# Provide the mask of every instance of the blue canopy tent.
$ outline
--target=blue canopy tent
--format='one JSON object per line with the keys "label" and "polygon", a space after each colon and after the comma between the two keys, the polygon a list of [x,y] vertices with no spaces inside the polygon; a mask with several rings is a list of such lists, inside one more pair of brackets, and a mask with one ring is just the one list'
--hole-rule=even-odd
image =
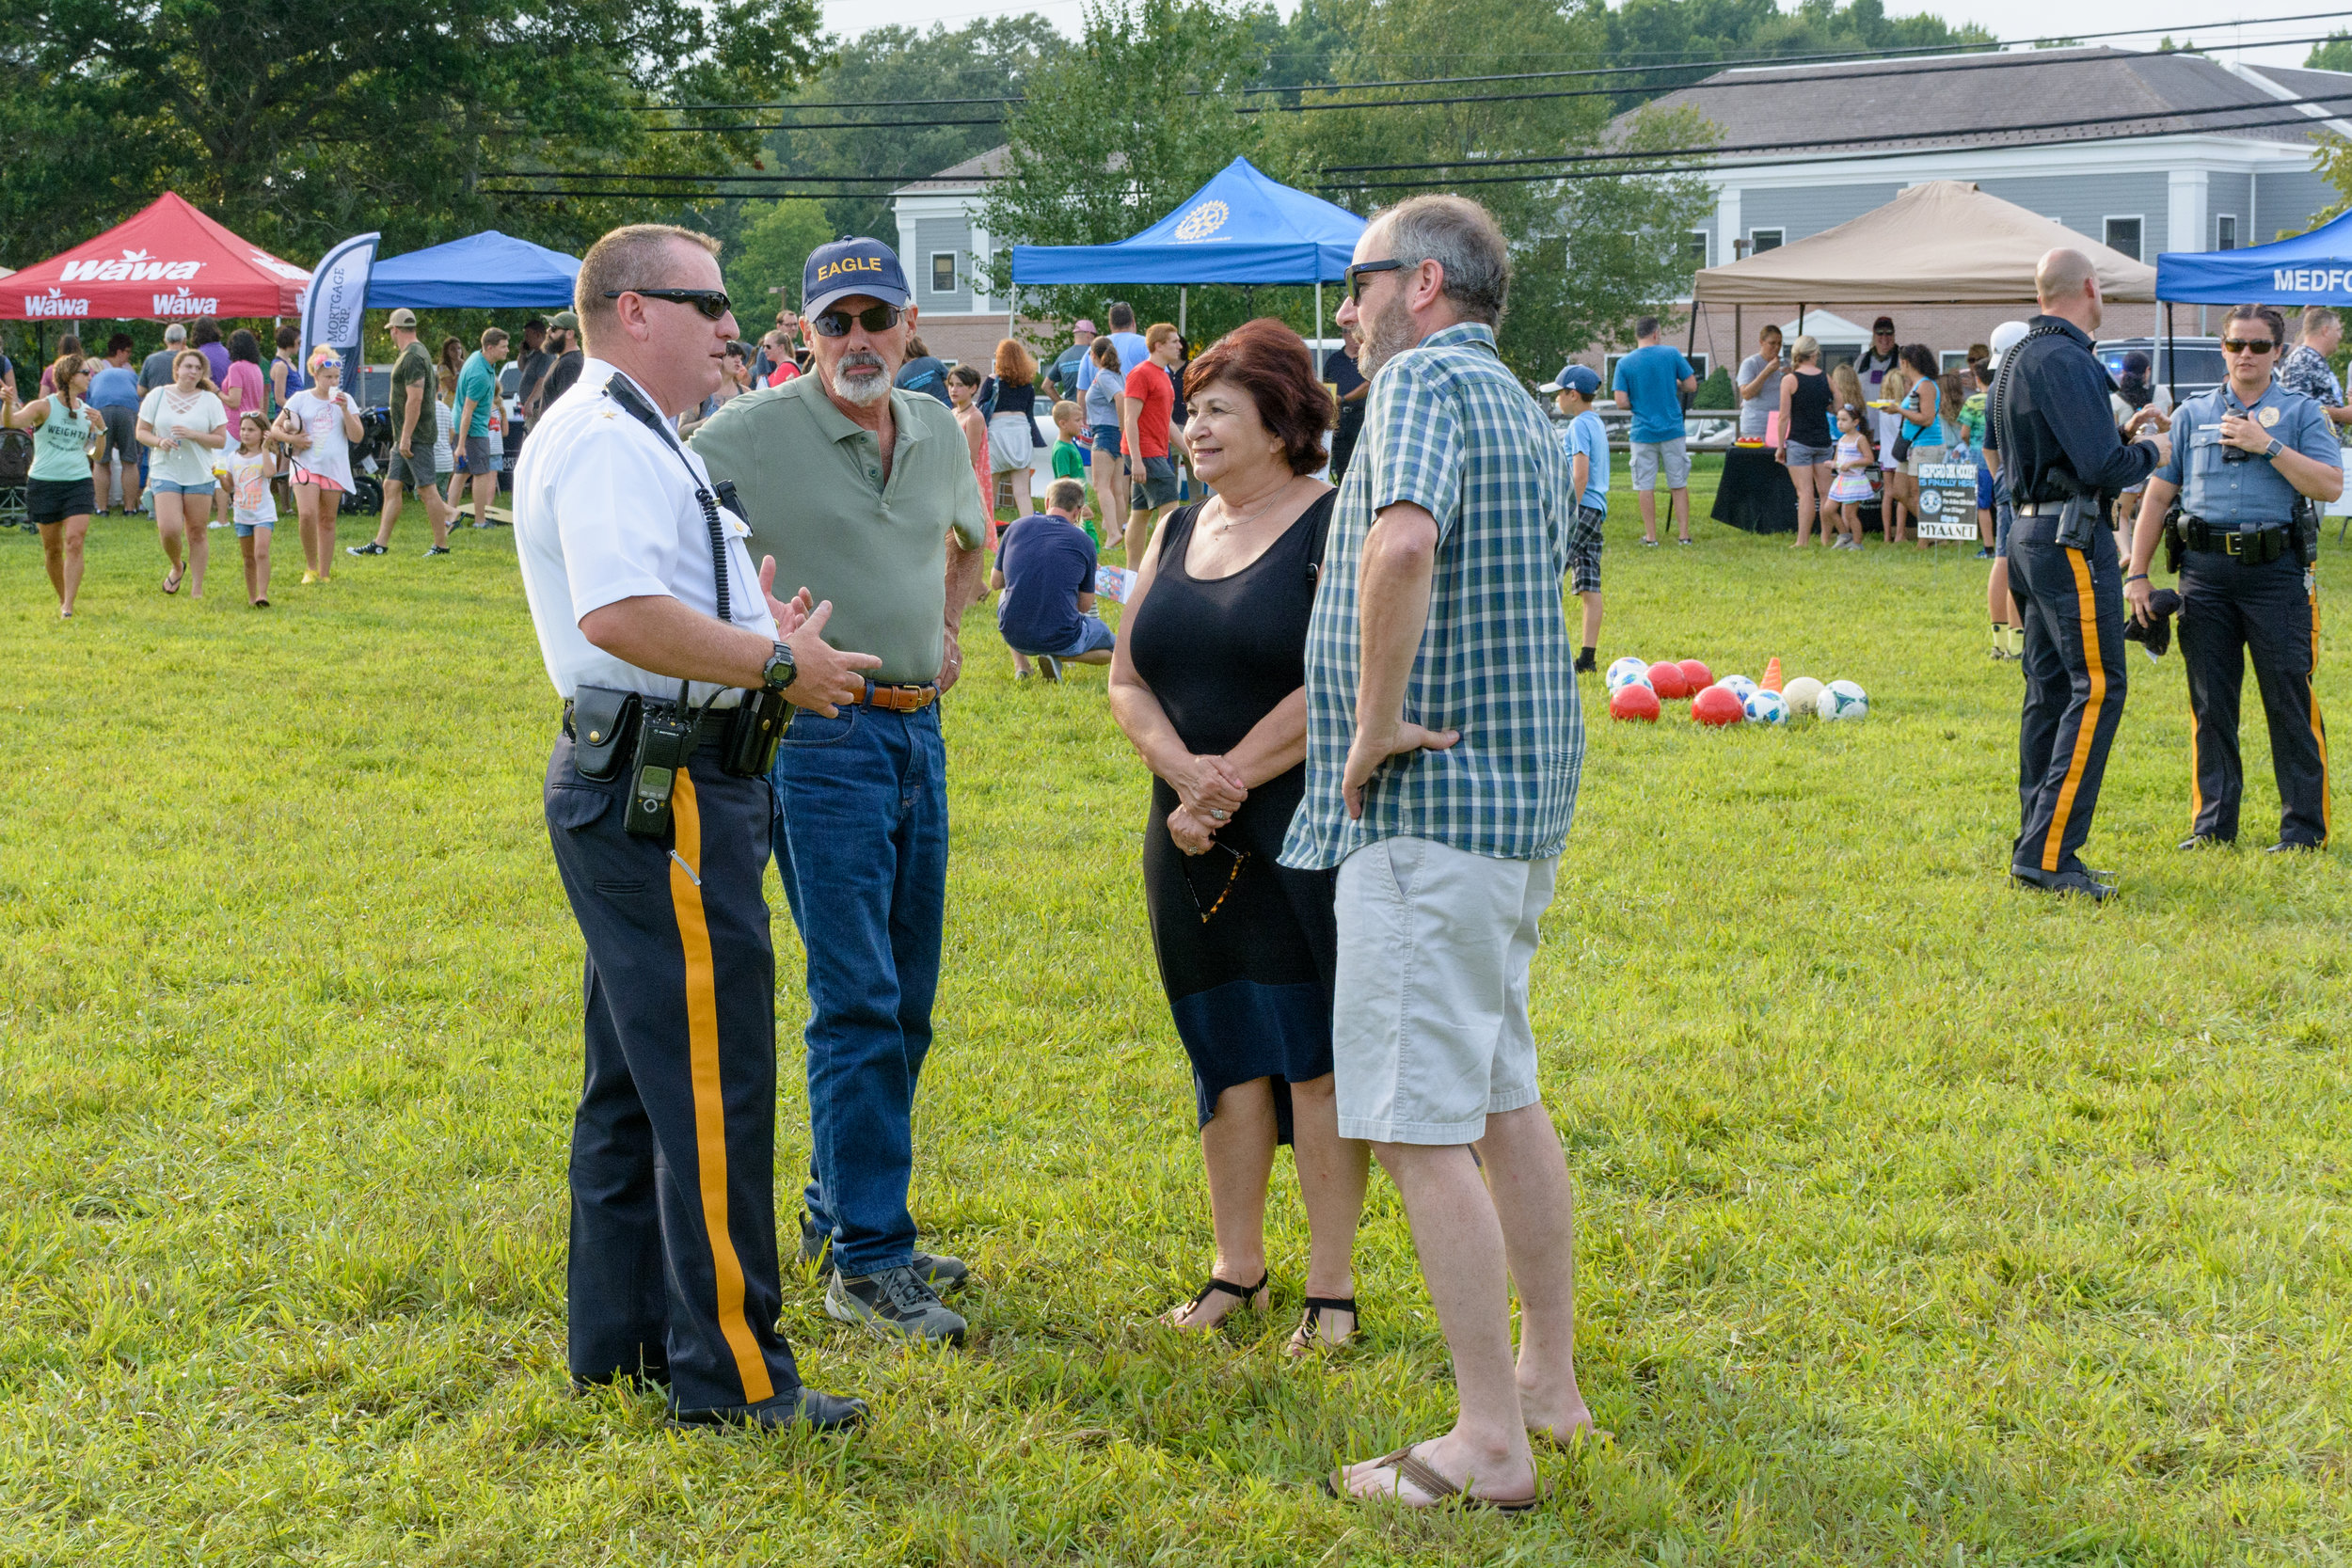
{"label": "blue canopy tent", "polygon": [[2264,245],[2224,251],[2160,254],[2157,258],[2157,297],[2165,302],[2235,305],[2250,300],[2296,305],[2352,306],[2352,211],[2311,231]]}
{"label": "blue canopy tent", "polygon": [[374,262],[369,280],[366,300],[367,309],[492,309],[568,308],[580,261],[570,256],[492,230],[485,232]]}
{"label": "blue canopy tent", "polygon": [[1012,254],[1013,286],[1104,283],[1172,284],[1315,284],[1317,336],[1321,335],[1323,282],[1342,280],[1366,220],[1343,208],[1273,181],[1244,158],[1238,157],[1169,214],[1133,237],[1108,245],[1058,246],[1015,245]]}

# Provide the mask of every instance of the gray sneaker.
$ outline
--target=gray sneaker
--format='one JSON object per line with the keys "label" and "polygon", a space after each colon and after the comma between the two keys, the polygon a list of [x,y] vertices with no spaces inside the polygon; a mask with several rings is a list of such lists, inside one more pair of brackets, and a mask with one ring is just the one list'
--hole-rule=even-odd
{"label": "gray sneaker", "polygon": [[[963,1286],[968,1277],[968,1267],[962,1260],[950,1255],[933,1255],[918,1250],[912,1255],[912,1265],[915,1273],[937,1291],[943,1294]],[[799,1259],[805,1264],[820,1264],[825,1262],[832,1239],[830,1233],[820,1228],[809,1212],[803,1210],[800,1216],[800,1239]]]}
{"label": "gray sneaker", "polygon": [[862,1324],[880,1338],[916,1341],[941,1341],[961,1346],[967,1329],[966,1320],[942,1305],[936,1292],[913,1268],[901,1266],[865,1276],[847,1276],[836,1269],[832,1274],[825,1299],[827,1314],[839,1321]]}

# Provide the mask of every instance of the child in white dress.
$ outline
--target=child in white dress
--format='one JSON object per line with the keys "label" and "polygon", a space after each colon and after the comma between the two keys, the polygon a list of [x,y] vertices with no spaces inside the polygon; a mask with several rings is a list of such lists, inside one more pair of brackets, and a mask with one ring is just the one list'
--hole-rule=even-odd
{"label": "child in white dress", "polygon": [[1841,536],[1834,545],[1835,548],[1859,550],[1861,546],[1860,504],[1868,501],[1873,494],[1867,471],[1875,456],[1869,436],[1863,432],[1861,410],[1850,403],[1836,410],[1838,437],[1836,448],[1835,475],[1827,499],[1838,506]]}

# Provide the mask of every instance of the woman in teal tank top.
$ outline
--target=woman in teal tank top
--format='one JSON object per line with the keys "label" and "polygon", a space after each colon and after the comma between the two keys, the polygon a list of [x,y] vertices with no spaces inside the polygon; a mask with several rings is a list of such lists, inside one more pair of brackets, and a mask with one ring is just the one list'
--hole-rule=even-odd
{"label": "woman in teal tank top", "polygon": [[56,391],[20,408],[13,376],[0,376],[0,427],[30,430],[36,451],[27,480],[28,518],[38,526],[46,569],[58,598],[60,619],[72,616],[84,566],[84,542],[96,506],[87,443],[103,429],[103,417],[86,401],[90,375],[103,361],[85,359],[78,352],[56,359],[51,370]]}

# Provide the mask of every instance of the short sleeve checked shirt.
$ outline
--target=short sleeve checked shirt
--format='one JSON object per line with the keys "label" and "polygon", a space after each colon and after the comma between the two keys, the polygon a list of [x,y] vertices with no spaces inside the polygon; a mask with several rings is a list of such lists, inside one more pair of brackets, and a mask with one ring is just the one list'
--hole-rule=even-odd
{"label": "short sleeve checked shirt", "polygon": [[[1547,415],[1499,359],[1488,326],[1458,323],[1387,363],[1374,380],[1361,440],[1340,494],[1306,643],[1307,783],[1279,859],[1295,868],[1331,868],[1361,847],[1392,836],[1422,837],[1495,859],[1537,860],[1559,854],[1569,827],[1582,763],[1583,731],[1562,590],[1577,507],[1568,467]],[[1342,792],[1360,664],[1358,577],[1367,535],[1380,508],[1413,503],[1433,515],[1439,531],[1428,619],[1406,689],[1404,718],[1433,729],[1459,729],[1455,747],[1393,757],[1367,785],[1363,818],[1350,820]]]}

